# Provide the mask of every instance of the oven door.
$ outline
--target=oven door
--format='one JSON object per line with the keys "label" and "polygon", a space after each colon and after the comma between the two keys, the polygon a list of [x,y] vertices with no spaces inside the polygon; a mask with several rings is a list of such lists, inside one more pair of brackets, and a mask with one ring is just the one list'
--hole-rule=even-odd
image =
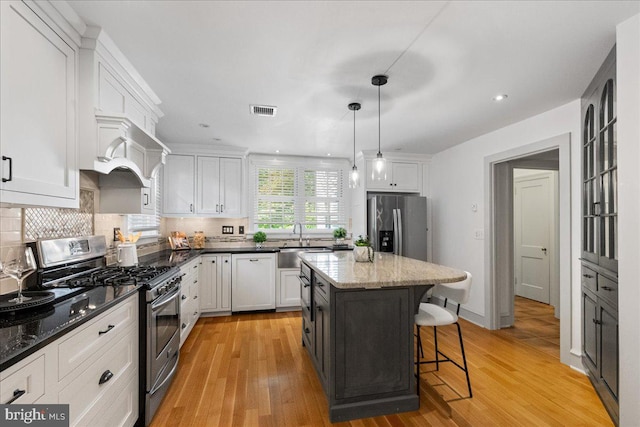
{"label": "oven door", "polygon": [[165,365],[174,360],[179,348],[180,300],[179,301],[180,285],[169,293],[147,304],[147,391],[149,391],[162,379],[160,374],[171,371],[171,367]]}

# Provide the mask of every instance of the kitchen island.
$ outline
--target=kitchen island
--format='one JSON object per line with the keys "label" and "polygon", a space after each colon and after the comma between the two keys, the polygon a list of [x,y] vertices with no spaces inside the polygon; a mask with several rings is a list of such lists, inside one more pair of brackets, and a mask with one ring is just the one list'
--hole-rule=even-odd
{"label": "kitchen island", "polygon": [[460,281],[466,277],[465,271],[385,253],[376,253],[374,263],[354,261],[352,252],[302,253],[301,277],[303,314],[302,325],[302,342],[310,354],[328,400],[330,421],[335,422],[415,410],[419,408],[414,371],[414,350],[413,319],[424,293],[435,284]]}

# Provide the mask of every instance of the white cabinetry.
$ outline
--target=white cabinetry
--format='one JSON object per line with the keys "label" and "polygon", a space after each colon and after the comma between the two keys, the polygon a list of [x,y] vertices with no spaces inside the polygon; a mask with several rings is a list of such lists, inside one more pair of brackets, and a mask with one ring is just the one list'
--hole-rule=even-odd
{"label": "white cabinetry", "polygon": [[371,178],[372,164],[372,160],[368,160],[366,171],[366,183],[367,190],[391,191],[396,192],[420,192],[422,180],[422,165],[416,162],[394,161],[387,161],[387,180],[378,181]]}
{"label": "white cabinetry", "polygon": [[0,148],[2,158],[0,165],[0,197],[2,204],[40,205],[78,208],[79,181],[78,168],[76,162],[76,139],[77,45],[60,31],[57,25],[41,11],[35,3],[26,4],[18,1],[1,1],[0,6]]}
{"label": "white cabinetry", "polygon": [[275,308],[276,281],[276,254],[271,253],[267,254],[263,253],[252,253],[248,254],[237,254],[232,255],[232,312],[243,311],[273,309]]}
{"label": "white cabinetry", "polygon": [[168,155],[166,161],[164,168],[163,183],[163,213],[166,215],[176,214],[183,215],[189,215],[194,213],[195,193],[195,157],[190,155]]}
{"label": "white cabinetry", "polygon": [[181,272],[183,276],[181,284],[181,313],[180,346],[182,346],[193,328],[198,319],[200,314],[199,301],[199,269],[201,258],[197,257],[186,264],[180,267]]}
{"label": "white cabinetry", "polygon": [[0,404],[6,404],[10,403],[21,404],[31,404],[44,395],[45,391],[45,356],[44,351],[40,351],[35,355],[14,365],[8,371],[0,373]]}
{"label": "white cabinetry", "polygon": [[276,308],[301,308],[300,295],[300,283],[299,279],[300,271],[299,269],[279,269],[276,300]]}
{"label": "white cabinetry", "polygon": [[206,254],[201,256],[200,287],[200,309],[202,313],[210,313],[231,312],[231,284],[232,280],[231,265],[231,254]]}
{"label": "white cabinetry", "polygon": [[163,215],[170,216],[239,217],[242,213],[242,159],[181,154],[168,155],[164,169],[164,204]]}
{"label": "white cabinetry", "polygon": [[223,158],[203,156],[198,156],[197,183],[197,190],[198,200],[196,212],[200,214],[223,216],[239,216],[241,213],[242,191],[242,174],[241,159],[231,158]]}
{"label": "white cabinetry", "polygon": [[69,404],[70,413],[69,426],[133,426],[138,418],[138,345],[139,341],[138,294],[134,295],[29,356],[15,365],[0,373],[0,403],[6,403],[17,397],[12,403],[21,404],[37,403],[46,404]]}

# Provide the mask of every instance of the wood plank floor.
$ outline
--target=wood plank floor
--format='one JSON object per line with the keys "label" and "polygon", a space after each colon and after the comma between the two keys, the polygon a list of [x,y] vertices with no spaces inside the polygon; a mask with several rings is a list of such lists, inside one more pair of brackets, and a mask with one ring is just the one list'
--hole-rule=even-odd
{"label": "wood plank floor", "polygon": [[[301,344],[301,312],[252,314],[200,319],[182,348],[178,372],[151,426],[315,426],[330,425],[327,415],[327,402],[310,359]],[[550,350],[536,346],[536,335],[530,331],[489,331],[464,321],[462,325],[474,394],[473,400],[461,398],[455,390],[465,393],[466,385],[462,371],[442,365],[439,372],[426,373],[421,379],[421,407],[418,411],[335,424],[339,426],[546,426],[566,425],[595,426],[611,425],[608,416],[586,377],[561,364]],[[453,420],[437,410],[426,390],[427,381],[450,403],[453,410]],[[439,329],[439,343],[445,351],[450,348],[453,355],[457,354],[455,326],[451,330]],[[540,338],[550,335],[538,322],[530,321],[531,327]],[[432,333],[422,328],[425,351],[429,352]],[[517,322],[514,330],[521,328]]]}

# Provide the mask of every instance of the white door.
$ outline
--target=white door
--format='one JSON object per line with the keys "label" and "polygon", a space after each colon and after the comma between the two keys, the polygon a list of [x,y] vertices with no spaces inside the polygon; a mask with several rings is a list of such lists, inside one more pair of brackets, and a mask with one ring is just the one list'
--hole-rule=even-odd
{"label": "white door", "polygon": [[198,156],[198,161],[197,182],[198,192],[197,213],[211,215],[220,215],[220,160],[218,157]]}
{"label": "white door", "polygon": [[552,197],[552,184],[550,175],[542,177],[525,177],[517,179],[515,183],[514,206],[515,262],[515,294],[524,297],[548,304],[550,300],[550,256],[549,251],[553,210]]}

